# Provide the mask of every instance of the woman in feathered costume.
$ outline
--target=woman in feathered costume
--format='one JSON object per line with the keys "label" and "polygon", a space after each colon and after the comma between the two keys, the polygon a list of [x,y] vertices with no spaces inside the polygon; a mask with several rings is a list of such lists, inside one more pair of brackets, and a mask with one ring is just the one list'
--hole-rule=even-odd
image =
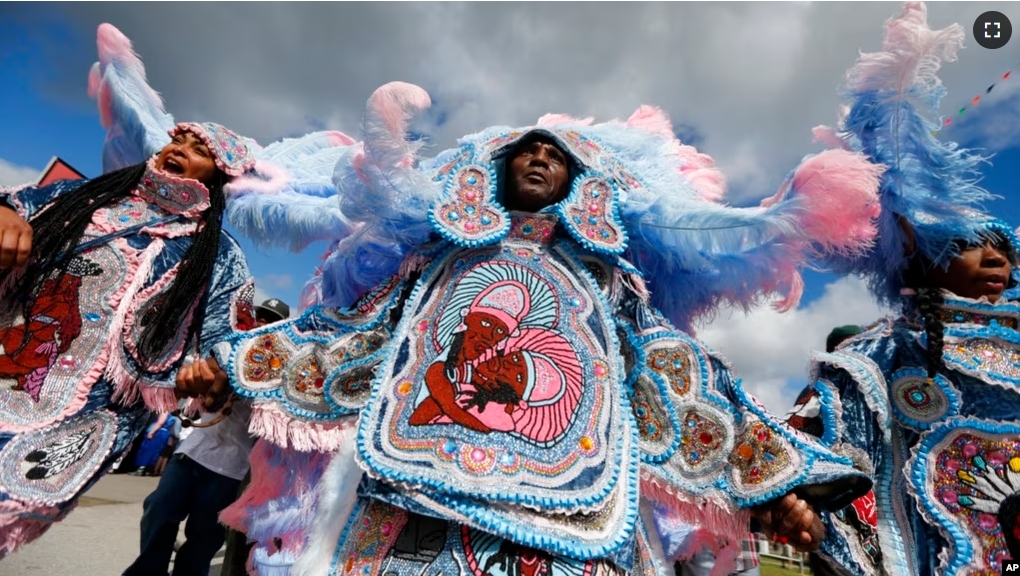
{"label": "woman in feathered costume", "polygon": [[1009,226],[979,211],[990,195],[975,184],[980,157],[952,143],[940,142],[933,132],[940,124],[936,111],[945,91],[935,74],[944,60],[953,60],[965,36],[960,25],[931,31],[923,4],[908,3],[899,16],[889,21],[882,52],[863,54],[847,76],[844,94],[849,108],[837,131],[820,127],[817,134],[843,148],[861,151],[888,168],[882,180],[878,244],[862,256],[845,260],[836,268],[866,277],[874,296],[901,314],[881,321],[841,345],[834,353],[816,356],[812,385],[802,395],[797,405],[817,407],[809,413],[796,413],[802,425],[808,421],[826,446],[853,459],[876,480],[873,494],[826,518],[829,529],[819,554],[841,573],[868,575],[998,574],[1003,558],[1020,559],[1020,443],[1017,347],[1020,307],[1002,294],[1015,283],[1011,273],[1017,264],[1017,239]]}
{"label": "woman in feathered costume", "polygon": [[47,186],[3,190],[0,200],[0,377],[11,384],[0,389],[0,558],[37,537],[72,510],[80,497],[121,456],[147,423],[148,411],[171,411],[177,409],[176,371],[191,350],[203,353],[238,329],[254,327],[251,305],[253,287],[246,261],[236,242],[220,227],[229,195],[273,190],[279,198],[298,190],[334,189],[327,179],[309,177],[307,166],[336,163],[338,147],[353,142],[339,133],[311,135],[300,141],[284,141],[264,149],[215,123],[175,123],[146,81],[145,70],[126,37],[107,23],[98,29],[99,60],[89,75],[89,92],[98,101],[101,120],[108,133],[103,152],[104,175],[86,181],[63,181]]}
{"label": "woman in feathered costume", "polygon": [[[369,100],[361,144],[348,148],[334,171],[341,209],[352,230],[342,232],[306,293],[309,308],[297,319],[239,336],[215,348],[215,358],[182,369],[178,381],[193,393],[218,398],[230,388],[255,402],[251,430],[262,437],[252,457],[252,486],[222,520],[241,527],[257,543],[252,560],[259,574],[541,574],[666,574],[674,561],[709,546],[731,560],[745,536],[752,508],[805,548],[816,546],[820,533],[808,506],[838,506],[866,490],[867,479],[849,472],[851,460],[831,454],[782,425],[741,389],[722,359],[689,335],[690,321],[726,302],[748,306],[764,297],[782,293],[781,307],[795,306],[801,290],[799,268],[817,256],[863,251],[873,236],[879,168],[852,152],[832,151],[804,160],[778,194],[757,208],[736,209],[722,205],[723,179],[709,158],[676,141],[669,121],[660,110],[644,106],[627,120],[602,123],[550,114],[527,128],[494,127],[462,139],[457,148],[423,160],[405,134],[411,116],[429,105],[428,95],[416,86],[394,82],[377,90]],[[234,224],[257,239],[280,242],[287,228],[265,222],[282,214],[269,196],[258,196],[228,214]],[[323,235],[330,225],[313,226],[312,211],[293,206],[285,214]]]}

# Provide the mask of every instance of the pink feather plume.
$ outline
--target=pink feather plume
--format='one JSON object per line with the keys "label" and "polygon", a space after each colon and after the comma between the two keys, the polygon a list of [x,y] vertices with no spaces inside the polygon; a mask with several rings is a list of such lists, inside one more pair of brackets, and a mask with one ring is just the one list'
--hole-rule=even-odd
{"label": "pink feather plume", "polygon": [[871,247],[877,232],[877,219],[881,210],[878,194],[881,176],[886,166],[871,163],[862,154],[841,150],[828,150],[804,160],[794,173],[790,187],[802,210],[798,218],[800,229],[805,239],[821,245],[823,251],[849,255],[856,254]]}

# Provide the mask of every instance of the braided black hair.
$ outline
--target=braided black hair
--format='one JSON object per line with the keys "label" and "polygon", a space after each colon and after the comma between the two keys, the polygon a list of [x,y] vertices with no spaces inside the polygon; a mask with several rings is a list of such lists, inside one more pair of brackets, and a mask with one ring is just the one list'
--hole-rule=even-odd
{"label": "braided black hair", "polygon": [[[35,215],[30,223],[33,230],[32,250],[28,265],[21,274],[13,269],[0,270],[0,286],[7,286],[0,300],[0,307],[4,313],[19,311],[27,318],[37,295],[48,278],[69,273],[73,252],[80,243],[96,210],[130,196],[146,171],[145,162],[108,173],[86,182],[72,192],[58,197]],[[209,187],[211,207],[203,213],[198,232],[184,256],[177,275],[167,288],[150,318],[143,318],[140,348],[143,363],[155,358],[159,351],[169,343],[189,319],[187,313],[193,304],[204,295],[218,252],[225,202],[222,188],[226,181],[226,175],[218,171],[216,179]],[[194,321],[189,328],[189,341],[199,323]],[[27,323],[24,346],[28,340]]]}
{"label": "braided black hair", "polygon": [[929,380],[934,379],[941,365],[944,347],[944,328],[940,314],[944,299],[940,289],[933,287],[922,287],[917,290],[916,302],[918,311],[922,318],[926,334],[927,348],[927,375]]}
{"label": "braided black hair", "polygon": [[942,357],[944,349],[944,327],[941,317],[941,309],[944,303],[944,298],[940,288],[932,285],[925,271],[933,265],[919,252],[915,252],[904,274],[904,285],[916,289],[915,307],[917,312],[921,317],[926,337],[926,350],[927,376],[930,382],[935,378],[942,363]]}

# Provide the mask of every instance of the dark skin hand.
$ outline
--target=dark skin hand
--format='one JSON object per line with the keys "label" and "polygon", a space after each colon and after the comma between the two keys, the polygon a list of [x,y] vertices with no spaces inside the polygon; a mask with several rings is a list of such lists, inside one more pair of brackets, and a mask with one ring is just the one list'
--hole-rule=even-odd
{"label": "dark skin hand", "polygon": [[210,357],[184,366],[178,371],[176,379],[176,394],[178,398],[185,398],[200,397],[204,408],[210,410],[224,401],[231,392],[227,375],[214,358]]}
{"label": "dark skin hand", "polygon": [[31,254],[33,230],[30,224],[13,209],[6,207],[0,207],[0,269],[5,269],[23,266],[27,263]]}
{"label": "dark skin hand", "polygon": [[799,498],[792,492],[783,497],[754,509],[753,514],[763,525],[766,535],[775,540],[785,540],[800,552],[812,552],[817,550],[825,535],[825,527],[820,518],[806,501]]}

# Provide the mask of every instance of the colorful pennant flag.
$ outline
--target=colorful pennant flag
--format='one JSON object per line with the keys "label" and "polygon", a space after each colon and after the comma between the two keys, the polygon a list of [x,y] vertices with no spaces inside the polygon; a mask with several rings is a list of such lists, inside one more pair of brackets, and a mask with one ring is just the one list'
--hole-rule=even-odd
{"label": "colorful pennant flag", "polygon": [[[984,95],[990,94],[997,84],[1010,78],[1013,70],[1008,70],[1001,76],[1000,80],[988,86],[984,93],[973,97],[969,105],[966,105],[960,108],[955,115],[955,117],[962,117],[969,108],[972,108],[978,105]],[[943,122],[943,126],[948,126],[952,124],[954,120],[954,116],[947,116]],[[1020,68],[1020,62],[1016,65]]]}

